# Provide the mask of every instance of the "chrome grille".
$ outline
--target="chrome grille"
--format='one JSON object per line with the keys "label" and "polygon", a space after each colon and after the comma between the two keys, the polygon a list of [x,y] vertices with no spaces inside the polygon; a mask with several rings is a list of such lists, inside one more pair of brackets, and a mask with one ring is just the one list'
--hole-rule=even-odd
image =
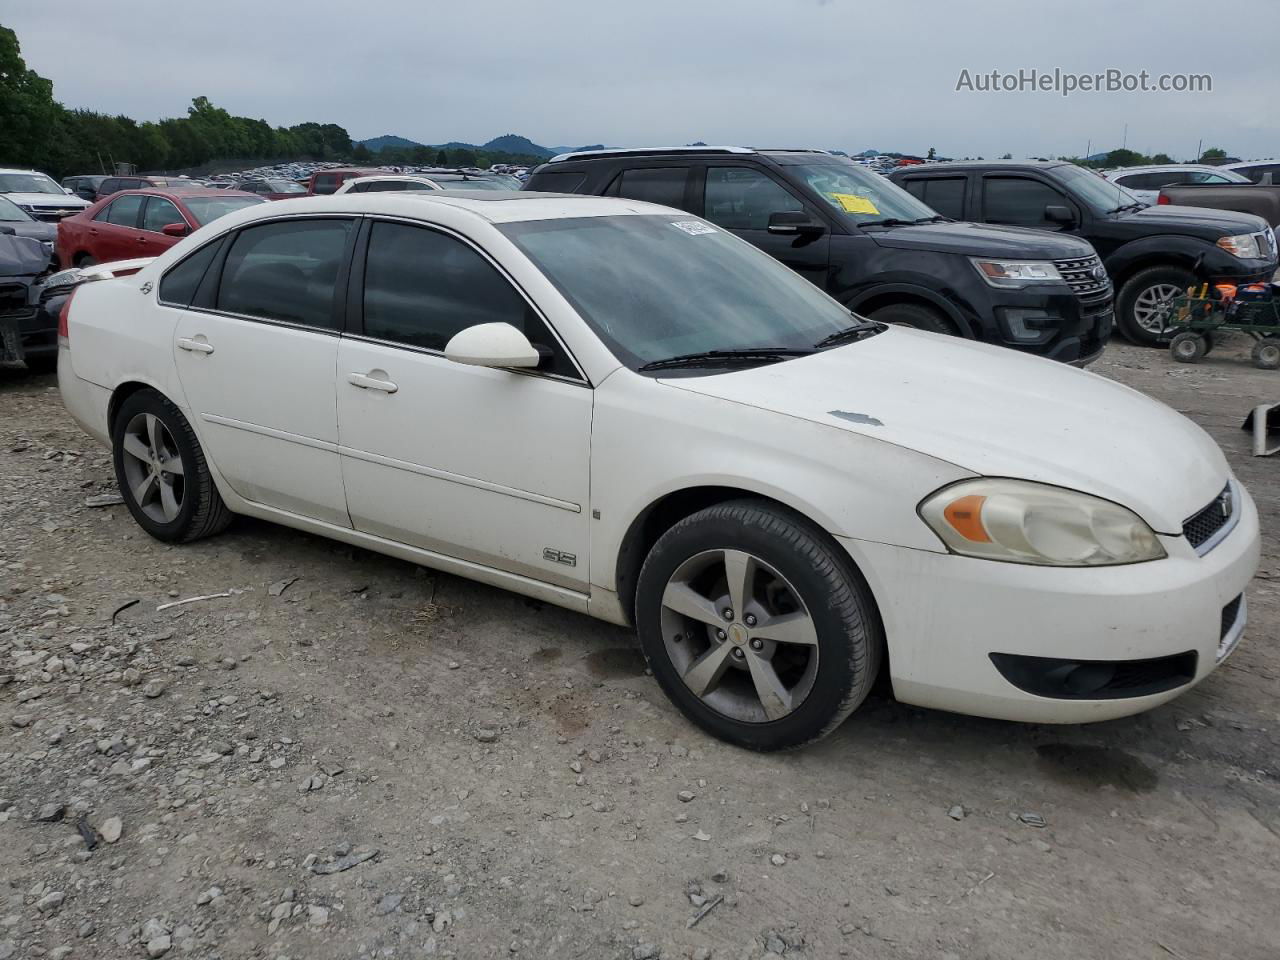
{"label": "chrome grille", "polygon": [[[1087,257],[1055,260],[1054,263],[1064,280],[1072,289],[1080,299],[1088,301],[1103,299],[1111,295],[1111,283],[1098,257],[1094,255]],[[1095,276],[1100,271],[1101,277]]]}

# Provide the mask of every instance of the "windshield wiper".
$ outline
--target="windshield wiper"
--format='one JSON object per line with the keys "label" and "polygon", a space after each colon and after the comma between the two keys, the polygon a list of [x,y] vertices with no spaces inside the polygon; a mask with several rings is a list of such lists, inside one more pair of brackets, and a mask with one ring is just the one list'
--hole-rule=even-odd
{"label": "windshield wiper", "polygon": [[878,225],[881,226],[896,226],[915,225],[917,221],[895,218],[885,218],[885,219],[866,221],[860,221],[857,225],[861,227]]}
{"label": "windshield wiper", "polygon": [[934,215],[934,216],[917,219],[911,222],[915,224],[920,224],[936,222],[954,222],[951,218],[941,215]]}
{"label": "windshield wiper", "polygon": [[854,342],[879,333],[886,329],[886,325],[872,321],[864,321],[838,331],[823,338],[815,344],[815,349],[822,349],[850,342]]}
{"label": "windshield wiper", "polygon": [[738,349],[705,351],[673,356],[643,364],[637,369],[644,371],[690,367],[733,365],[741,363],[767,363],[810,354],[811,350],[777,347],[756,347]]}

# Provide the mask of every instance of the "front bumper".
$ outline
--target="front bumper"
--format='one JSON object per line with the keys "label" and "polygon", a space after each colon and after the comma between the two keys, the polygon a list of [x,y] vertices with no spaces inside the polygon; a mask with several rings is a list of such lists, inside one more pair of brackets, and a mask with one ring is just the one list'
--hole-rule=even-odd
{"label": "front bumper", "polygon": [[1113,299],[1110,289],[1087,299],[1080,297],[1066,285],[1047,285],[1023,290],[991,289],[989,309],[992,321],[982,325],[984,340],[1005,347],[1080,366],[1090,363],[1102,353],[1111,336],[1113,321]]}
{"label": "front bumper", "polygon": [[[1260,552],[1258,514],[1251,497],[1240,487],[1240,522],[1218,546],[1200,558],[1183,537],[1161,537],[1169,556],[1162,561],[1098,568],[1054,568],[988,561],[847,539],[841,541],[867,578],[884,620],[894,694],[903,702],[977,716],[1038,723],[1076,723],[1112,719],[1144,711],[1176,697],[1209,675],[1232,651],[1243,624],[1243,612],[1224,627],[1224,609],[1241,596],[1257,568]],[[1112,692],[1100,699],[1036,695],[1014,684],[995,666],[991,654],[1079,661],[1142,661],[1174,657],[1194,652],[1194,664],[1187,679],[1157,693],[1129,696]]]}

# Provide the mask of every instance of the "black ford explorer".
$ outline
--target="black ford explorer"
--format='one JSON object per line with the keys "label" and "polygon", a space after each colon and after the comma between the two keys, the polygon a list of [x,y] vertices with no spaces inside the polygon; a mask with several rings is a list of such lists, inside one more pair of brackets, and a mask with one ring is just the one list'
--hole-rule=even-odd
{"label": "black ford explorer", "polygon": [[958,222],[941,215],[900,187],[841,156],[813,150],[759,150],[737,147],[693,147],[579,152],[558,156],[537,168],[523,186],[525,190],[625,197],[684,209],[742,237],[782,261],[857,313],[885,322],[953,334],[1077,364],[1089,363],[1103,351],[1112,327],[1112,288],[1105,270],[1088,242],[1043,231]]}
{"label": "black ford explorer", "polygon": [[1117,289],[1116,312],[1119,331],[1136,344],[1160,344],[1162,331],[1172,312],[1174,297],[1200,282],[1244,284],[1270,281],[1278,266],[1275,235],[1265,220],[1250,214],[1204,208],[1145,204],[1120,186],[1068,161],[956,161],[899,168],[890,177],[936,211],[961,219],[1050,230],[1089,241],[1100,255]]}

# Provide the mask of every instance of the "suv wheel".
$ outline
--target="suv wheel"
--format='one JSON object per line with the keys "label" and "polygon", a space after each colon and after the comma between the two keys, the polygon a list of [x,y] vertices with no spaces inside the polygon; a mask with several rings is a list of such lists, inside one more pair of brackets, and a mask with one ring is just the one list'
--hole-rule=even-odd
{"label": "suv wheel", "polygon": [[1174,266],[1156,266],[1139,271],[1124,284],[1117,299],[1116,310],[1116,324],[1126,338],[1139,345],[1159,346],[1161,332],[1172,320],[1172,299],[1181,295],[1197,281],[1195,275],[1189,271]]}
{"label": "suv wheel", "polygon": [[889,305],[878,309],[871,314],[871,318],[883,323],[903,326],[936,333],[953,335],[957,332],[947,320],[936,311],[930,308],[915,304],[903,303]]}
{"label": "suv wheel", "polygon": [[865,698],[877,674],[884,642],[879,617],[867,586],[850,560],[828,536],[788,510],[744,499],[713,506],[680,521],[658,540],[643,564],[637,588],[636,620],[643,651],[657,680],[674,703],[691,720],[719,739],[750,749],[764,751],[797,748],[831,733]]}
{"label": "suv wheel", "polygon": [[216,534],[227,527],[232,517],[216,489],[200,446],[186,418],[166,397],[150,389],[137,392],[126,399],[114,419],[112,441],[115,470],[120,493],[134,518],[143,529],[157,539],[168,542],[185,542]]}

